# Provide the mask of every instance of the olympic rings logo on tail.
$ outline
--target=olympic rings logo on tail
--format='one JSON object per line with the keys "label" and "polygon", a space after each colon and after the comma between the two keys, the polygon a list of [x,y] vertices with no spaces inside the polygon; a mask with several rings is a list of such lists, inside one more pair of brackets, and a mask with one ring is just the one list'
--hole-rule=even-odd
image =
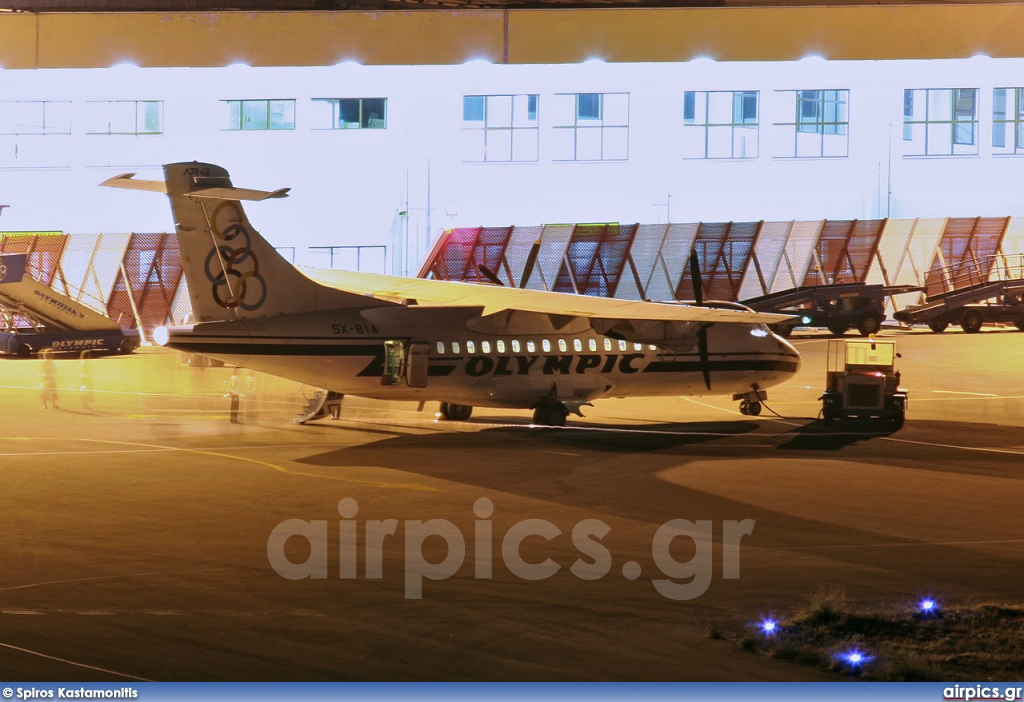
{"label": "olympic rings logo on tail", "polygon": [[[267,288],[265,280],[259,271],[259,262],[251,247],[252,239],[251,234],[241,222],[245,221],[239,204],[234,201],[224,201],[214,209],[211,219],[214,238],[224,244],[218,244],[207,256],[204,267],[208,279],[212,284],[212,294],[218,305],[225,308],[239,308],[252,312],[262,306],[266,300]],[[236,215],[234,222],[222,227],[218,218],[226,207],[232,207]]]}

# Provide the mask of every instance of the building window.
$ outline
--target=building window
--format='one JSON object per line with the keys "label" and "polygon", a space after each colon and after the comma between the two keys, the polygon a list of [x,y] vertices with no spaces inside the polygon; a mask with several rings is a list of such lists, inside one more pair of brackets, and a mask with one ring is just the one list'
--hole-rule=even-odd
{"label": "building window", "polygon": [[579,94],[559,94],[554,96],[554,161],[619,161],[628,159],[629,93],[583,93]]}
{"label": "building window", "polygon": [[319,123],[328,122],[330,129],[386,129],[386,98],[313,98],[315,106],[330,110],[330,115]]}
{"label": "building window", "polygon": [[756,158],[758,154],[758,91],[685,91],[683,106],[684,139],[683,158],[712,159]]}
{"label": "building window", "polygon": [[957,89],[908,89],[904,91],[904,140],[907,144],[905,154],[912,156],[951,155],[978,155],[978,131],[977,88],[962,88]]}
{"label": "building window", "polygon": [[533,162],[538,160],[539,146],[538,94],[520,94],[516,95],[468,95],[463,97],[463,130],[464,162]]}
{"label": "building window", "polygon": [[848,157],[849,137],[848,104],[849,100],[849,90],[799,90],[782,92],[792,94],[795,108],[794,121],[776,123],[776,125],[791,130],[793,135],[791,148],[781,155],[785,157],[806,158]]}
{"label": "building window", "polygon": [[1024,88],[996,88],[993,92],[993,129],[992,140],[993,152],[997,154],[1019,154],[1024,153]]}
{"label": "building window", "polygon": [[225,102],[228,108],[227,130],[293,130],[295,126],[295,100],[229,100]]}
{"label": "building window", "polygon": [[34,134],[40,135],[59,134],[71,134],[71,101],[0,101],[0,134],[9,135]]}
{"label": "building window", "polygon": [[163,101],[89,101],[87,105],[87,117],[86,130],[88,134],[123,135],[158,135],[162,133],[162,123]]}

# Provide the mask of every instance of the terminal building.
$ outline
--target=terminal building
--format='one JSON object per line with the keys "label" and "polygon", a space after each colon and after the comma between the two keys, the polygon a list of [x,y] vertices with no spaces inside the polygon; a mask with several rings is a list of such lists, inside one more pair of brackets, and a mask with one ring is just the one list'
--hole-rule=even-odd
{"label": "terminal building", "polygon": [[[869,222],[876,250],[887,251],[886,232],[898,232],[905,251],[915,231],[934,232],[932,250],[918,257],[926,270],[951,217],[958,231],[977,219],[1001,242],[1017,242],[1016,216],[1024,215],[1024,40],[1012,28],[1024,19],[1024,8],[1007,5],[938,7],[736,8],[386,12],[37,13],[0,16],[0,28],[11,40],[0,47],[0,229],[11,232],[58,231],[71,235],[62,255],[102,249],[98,235],[156,243],[138,256],[140,268],[150,268],[166,248],[160,234],[173,231],[169,209],[162,197],[100,189],[97,183],[125,171],[156,179],[161,163],[195,159],[224,165],[241,187],[293,188],[289,199],[250,205],[251,220],[281,252],[298,264],[415,276],[445,230],[485,227],[549,227],[559,223],[739,224],[756,229],[757,250],[783,252],[804,229],[825,232],[827,222]],[[736,296],[782,284],[731,269]],[[800,249],[792,284],[806,280],[815,239]],[[661,288],[678,291],[681,272],[672,270]],[[786,270],[780,254],[771,256],[773,274]]]}

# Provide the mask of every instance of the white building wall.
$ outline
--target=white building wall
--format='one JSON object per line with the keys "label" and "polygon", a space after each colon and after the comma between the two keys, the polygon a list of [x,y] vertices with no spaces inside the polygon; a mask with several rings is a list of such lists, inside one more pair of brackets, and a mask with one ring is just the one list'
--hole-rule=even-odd
{"label": "white building wall", "polygon": [[[6,205],[0,225],[3,230],[62,230],[70,232],[171,231],[169,208],[158,196],[97,188],[99,181],[127,170],[154,179],[162,162],[203,159],[227,167],[238,185],[260,188],[292,187],[290,198],[250,205],[252,220],[277,247],[295,247],[297,263],[326,266],[328,259],[308,246],[385,245],[393,255],[397,232],[407,260],[387,269],[412,273],[429,248],[431,234],[452,226],[521,225],[568,222],[753,221],[1024,215],[1024,198],[1020,196],[1024,157],[992,154],[992,94],[995,87],[1024,87],[1024,59],[831,62],[813,58],[794,62],[761,63],[696,61],[668,64],[492,65],[476,61],[460,66],[361,66],[354,64],[313,68],[133,68],[0,71],[0,113],[26,101],[65,101],[71,133],[0,134],[0,204]],[[538,94],[539,150],[536,163],[486,163],[464,162],[463,95]],[[758,91],[758,157],[745,159],[684,159],[683,103],[685,91]],[[977,155],[906,157],[903,136],[904,89],[978,88]],[[628,93],[628,160],[571,162],[555,160],[560,133],[552,122],[558,95],[580,93]],[[848,156],[833,158],[793,158],[794,129],[775,124],[795,120],[795,90],[849,90]],[[86,134],[89,102],[100,100],[163,100],[163,134],[136,136]],[[226,99],[295,99],[295,130],[226,131]],[[332,129],[318,120],[314,98],[387,98],[387,129]],[[340,256],[335,265],[351,265],[352,259]]]}

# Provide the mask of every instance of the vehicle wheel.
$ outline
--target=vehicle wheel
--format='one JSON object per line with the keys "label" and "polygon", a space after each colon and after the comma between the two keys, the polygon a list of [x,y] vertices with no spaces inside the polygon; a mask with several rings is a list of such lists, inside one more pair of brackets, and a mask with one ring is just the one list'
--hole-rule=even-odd
{"label": "vehicle wheel", "polygon": [[135,350],[135,346],[130,339],[124,339],[121,343],[119,347],[119,352],[125,355],[130,354]]}
{"label": "vehicle wheel", "polygon": [[754,402],[750,402],[747,408],[747,414],[752,416],[756,416],[760,415],[762,408],[762,403],[755,401]]}
{"label": "vehicle wheel", "polygon": [[568,412],[563,405],[551,403],[542,403],[534,409],[533,423],[537,425],[548,426],[565,426],[566,420]]}
{"label": "vehicle wheel", "polygon": [[982,314],[976,310],[969,310],[964,316],[961,322],[961,327],[965,333],[976,333],[980,332],[984,321]]}
{"label": "vehicle wheel", "polygon": [[848,328],[845,324],[832,324],[827,327],[832,334],[837,336],[841,336],[845,334]]}
{"label": "vehicle wheel", "polygon": [[19,357],[24,358],[28,357],[31,353],[31,348],[26,344],[21,344],[18,348],[16,354]]}
{"label": "vehicle wheel", "polygon": [[455,421],[464,421],[469,419],[472,413],[473,407],[466,405],[461,405],[453,403],[441,403],[440,410],[443,417],[448,420]]}
{"label": "vehicle wheel", "polygon": [[949,321],[932,321],[927,324],[930,330],[935,333],[942,333],[949,325]]}
{"label": "vehicle wheel", "polygon": [[863,314],[858,322],[857,327],[860,334],[865,337],[876,333],[880,330],[882,318],[876,311],[868,311]]}
{"label": "vehicle wheel", "polygon": [[749,406],[750,404],[748,400],[744,400],[740,402],[739,408],[739,412],[743,415],[749,415]]}

